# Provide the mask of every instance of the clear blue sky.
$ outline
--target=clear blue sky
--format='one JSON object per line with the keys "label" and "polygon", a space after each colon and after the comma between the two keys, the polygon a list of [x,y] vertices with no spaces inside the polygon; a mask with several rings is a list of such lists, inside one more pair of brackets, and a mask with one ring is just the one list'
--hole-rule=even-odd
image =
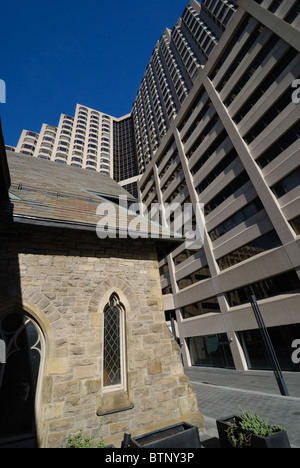
{"label": "clear blue sky", "polygon": [[107,0],[53,0],[49,3],[36,0],[1,0],[1,22],[0,35],[1,43],[0,66],[0,78],[6,82],[6,104],[0,104],[0,111],[6,144],[15,146],[23,129],[39,132],[42,124],[47,123],[57,126],[61,113],[74,115],[76,103],[82,104],[117,117],[129,113],[156,42],[167,27],[172,29],[190,0]]}

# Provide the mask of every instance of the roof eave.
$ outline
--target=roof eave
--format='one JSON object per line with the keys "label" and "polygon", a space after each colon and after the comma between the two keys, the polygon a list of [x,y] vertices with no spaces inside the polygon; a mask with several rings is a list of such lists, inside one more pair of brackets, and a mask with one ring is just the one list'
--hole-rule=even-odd
{"label": "roof eave", "polygon": [[8,191],[11,184],[11,180],[9,170],[7,159],[7,155],[6,155],[4,139],[2,130],[1,117],[0,118],[0,199],[7,199],[8,197]]}

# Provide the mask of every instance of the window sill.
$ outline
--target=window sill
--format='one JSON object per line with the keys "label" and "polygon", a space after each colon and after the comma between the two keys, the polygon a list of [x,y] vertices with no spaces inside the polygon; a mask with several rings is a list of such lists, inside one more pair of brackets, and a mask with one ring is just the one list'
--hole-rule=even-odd
{"label": "window sill", "polygon": [[109,393],[106,393],[100,396],[99,401],[99,407],[97,411],[97,416],[103,416],[132,409],[134,405],[129,399],[129,397],[127,393],[121,390],[122,391],[117,391]]}

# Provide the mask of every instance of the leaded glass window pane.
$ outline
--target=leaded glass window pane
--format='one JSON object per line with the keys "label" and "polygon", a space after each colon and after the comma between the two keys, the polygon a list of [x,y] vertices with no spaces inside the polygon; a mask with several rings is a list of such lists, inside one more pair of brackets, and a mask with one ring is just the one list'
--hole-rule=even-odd
{"label": "leaded glass window pane", "polygon": [[121,347],[121,333],[122,319],[121,315],[122,311],[122,306],[117,295],[113,295],[110,300],[109,304],[104,311],[104,344],[103,367],[103,386],[108,387],[120,385],[122,382]]}

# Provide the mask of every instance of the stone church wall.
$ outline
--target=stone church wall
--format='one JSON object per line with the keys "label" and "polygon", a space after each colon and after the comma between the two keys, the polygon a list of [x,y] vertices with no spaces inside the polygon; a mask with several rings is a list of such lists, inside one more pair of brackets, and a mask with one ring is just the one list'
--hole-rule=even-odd
{"label": "stone church wall", "polygon": [[[1,302],[0,313],[20,308],[35,321],[42,331],[44,338],[43,362],[37,394],[36,413],[39,447],[64,448],[68,435],[82,430],[88,436],[96,432],[101,420],[103,425],[101,432],[107,444],[114,444],[119,448],[124,432],[139,435],[181,421],[190,422],[204,429],[203,417],[198,409],[195,392],[183,372],[180,350],[165,323],[158,265],[155,248],[149,241],[113,240],[100,241],[93,232],[74,231],[13,224],[0,227],[0,232],[5,232],[0,244],[0,296]],[[103,312],[111,294],[117,294],[124,307],[126,322],[126,388],[117,392],[103,392],[102,371],[103,327]]]}

